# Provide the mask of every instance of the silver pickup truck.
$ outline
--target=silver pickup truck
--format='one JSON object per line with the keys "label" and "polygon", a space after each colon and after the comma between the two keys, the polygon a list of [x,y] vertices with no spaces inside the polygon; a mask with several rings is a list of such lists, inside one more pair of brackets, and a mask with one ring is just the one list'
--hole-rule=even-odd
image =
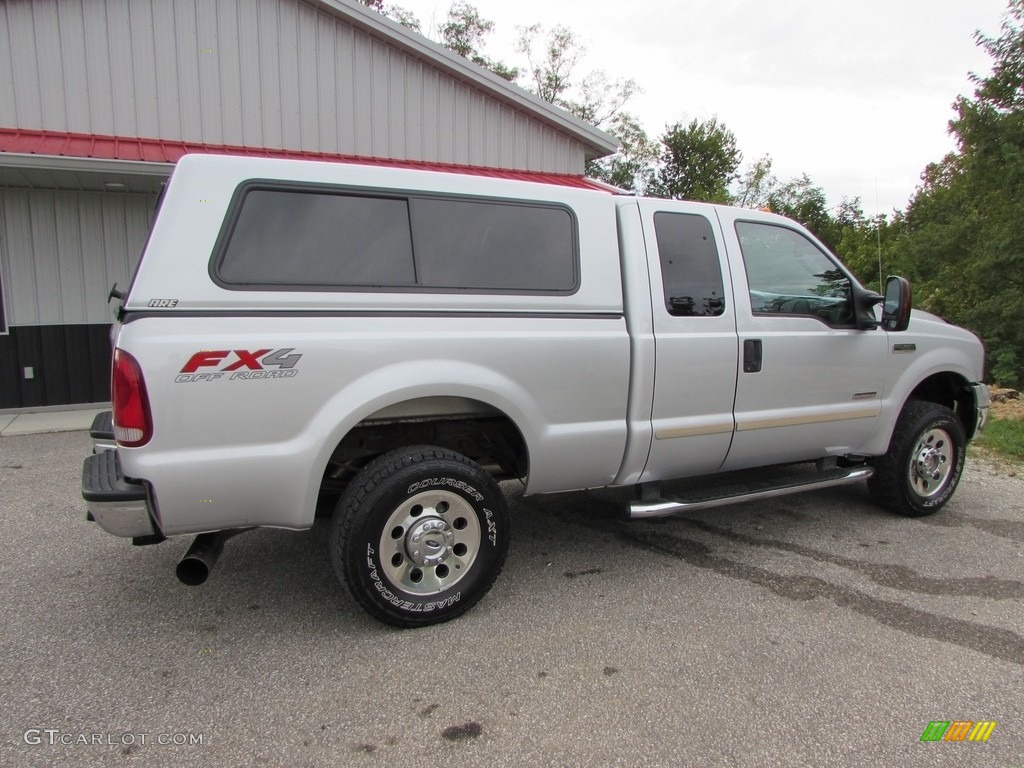
{"label": "silver pickup truck", "polygon": [[[966,443],[984,423],[988,406],[981,344],[971,333],[911,308],[907,281],[890,277],[883,297],[867,290],[803,227],[773,214],[720,206],[626,196],[561,184],[396,168],[249,158],[186,156],[177,166],[162,196],[149,238],[113,329],[112,412],[95,423],[96,452],[84,461],[83,492],[91,518],[108,532],[146,545],[174,535],[198,534],[177,573],[189,585],[204,582],[229,536],[256,527],[309,528],[319,509],[332,508],[331,555],[336,571],[360,605],[379,620],[403,627],[453,619],[481,599],[497,577],[509,547],[509,518],[497,480],[521,479],[529,495],[609,485],[635,487],[629,515],[647,517],[865,480],[881,506],[912,517],[936,512],[953,495],[964,466]],[[682,497],[662,492],[665,480],[730,473],[728,485],[710,481]],[[755,485],[736,473],[765,467]]]}

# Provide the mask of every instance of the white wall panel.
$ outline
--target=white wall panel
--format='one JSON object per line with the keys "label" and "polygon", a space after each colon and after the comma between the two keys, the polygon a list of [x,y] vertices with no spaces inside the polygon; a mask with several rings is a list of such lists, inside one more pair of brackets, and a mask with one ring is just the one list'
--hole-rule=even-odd
{"label": "white wall panel", "polygon": [[112,315],[105,298],[114,281],[126,288],[136,260],[144,244],[155,200],[154,196],[100,193],[12,189],[0,189],[0,236],[4,241],[5,270],[3,276],[8,299],[7,318],[9,325],[87,324],[110,322]]}
{"label": "white wall panel", "polygon": [[31,220],[29,213],[29,192],[25,191],[0,192],[0,212],[2,216],[3,236],[7,261],[7,278],[6,292],[8,297],[7,318],[8,326],[20,323],[39,324],[39,294],[32,248]]}
{"label": "white wall panel", "polygon": [[[150,10],[150,21],[152,25],[151,54],[148,58],[154,68],[153,79],[155,86],[153,93],[154,112],[157,135],[182,135],[182,129],[180,116],[182,111],[180,97],[181,73],[178,66],[177,43],[173,35],[162,35],[159,30],[174,29],[174,3],[154,3]],[[157,76],[155,70],[163,65],[173,70],[170,76]]]}
{"label": "white wall panel", "polygon": [[[8,21],[8,37],[0,46],[9,51],[9,57],[4,61],[12,68],[7,76],[13,81],[13,103],[4,105],[0,110],[0,115],[13,115],[17,120],[16,124],[43,127],[43,118],[41,102],[44,97],[38,72],[33,7],[28,2],[16,2],[3,5]],[[44,98],[51,99],[56,95],[48,88]]]}
{"label": "white wall panel", "polygon": [[[126,41],[117,40],[119,45],[126,45],[131,53],[131,69],[133,89],[135,105],[135,136],[160,136],[162,127],[159,120],[158,91],[163,90],[174,90],[177,77],[176,70],[157,77],[157,63],[155,57],[155,40],[153,0],[128,0],[128,37]],[[166,66],[173,66],[174,59],[161,63]],[[171,131],[171,126],[166,126],[167,130]],[[180,134],[180,129],[176,129],[176,133]]]}
{"label": "white wall panel", "polygon": [[[240,143],[249,146],[261,146],[267,133],[264,121],[261,63],[261,49],[259,31],[260,14],[255,6],[252,13],[236,11],[238,48],[238,86],[240,93],[242,134]],[[274,93],[272,103],[281,103]]]}
{"label": "white wall panel", "polygon": [[8,0],[0,4],[0,126],[338,153],[576,173],[583,171],[584,149],[579,142],[440,69],[422,54],[414,55],[352,26],[347,19],[303,0]]}

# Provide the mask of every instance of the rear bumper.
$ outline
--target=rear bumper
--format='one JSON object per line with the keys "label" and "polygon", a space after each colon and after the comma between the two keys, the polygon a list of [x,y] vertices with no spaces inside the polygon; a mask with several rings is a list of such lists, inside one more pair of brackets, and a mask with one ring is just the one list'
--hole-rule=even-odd
{"label": "rear bumper", "polygon": [[116,446],[113,424],[112,411],[104,411],[97,414],[90,428],[90,437],[94,443],[94,453],[107,450],[114,450]]}
{"label": "rear bumper", "polygon": [[82,496],[86,503],[90,518],[99,524],[102,529],[114,536],[136,538],[158,536],[159,530],[155,522],[148,490],[144,484],[130,481],[124,477],[116,450],[102,450],[86,458],[83,464],[82,485]]}

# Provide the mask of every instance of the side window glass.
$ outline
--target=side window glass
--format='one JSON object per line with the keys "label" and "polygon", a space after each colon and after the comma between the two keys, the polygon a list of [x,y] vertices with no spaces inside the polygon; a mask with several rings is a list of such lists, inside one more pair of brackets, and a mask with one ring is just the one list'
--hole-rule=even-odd
{"label": "side window glass", "polygon": [[536,292],[572,292],[578,283],[573,219],[567,209],[548,207],[447,199],[414,198],[409,201],[418,281],[430,287],[493,290],[518,290]]}
{"label": "side window glass", "polygon": [[248,192],[219,267],[219,276],[228,283],[291,286],[343,285],[364,286],[415,284],[415,273],[407,202],[402,199],[374,198],[343,195],[255,189]]}
{"label": "side window glass", "polygon": [[747,273],[752,311],[757,315],[772,314],[813,316],[833,326],[851,325],[853,318],[850,281],[832,259],[801,233],[783,226],[751,222],[736,222],[736,229]]}
{"label": "side window glass", "polygon": [[719,256],[710,222],[702,215],[658,212],[654,217],[665,295],[665,304],[669,313],[676,316],[721,316],[725,310],[723,278]]}
{"label": "side window glass", "polygon": [[239,190],[234,215],[222,231],[212,272],[226,286],[263,289],[325,290],[335,288],[500,292],[543,294],[576,292],[580,280],[577,225],[571,209],[552,204],[446,198],[369,196],[318,189],[272,188],[267,181]]}

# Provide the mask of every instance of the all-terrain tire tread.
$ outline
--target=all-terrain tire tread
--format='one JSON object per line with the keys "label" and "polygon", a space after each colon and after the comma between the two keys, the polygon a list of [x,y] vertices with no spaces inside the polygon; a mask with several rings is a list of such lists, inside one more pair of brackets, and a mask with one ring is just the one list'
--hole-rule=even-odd
{"label": "all-terrain tire tread", "polygon": [[[332,565],[337,577],[346,584],[349,592],[359,605],[372,616],[392,626],[410,628],[436,623],[438,619],[405,617],[384,610],[357,587],[361,575],[352,559],[345,557],[346,544],[354,534],[354,528],[362,522],[360,511],[373,503],[373,495],[385,488],[387,479],[413,465],[428,470],[436,461],[439,470],[444,468],[443,462],[455,462],[462,465],[468,473],[480,474],[494,497],[501,498],[501,492],[493,478],[470,459],[454,451],[433,446],[412,446],[384,454],[373,461],[352,481],[339,499],[332,520],[329,548]],[[472,608],[489,590],[501,572],[504,562],[504,558],[474,596],[460,602],[458,608],[445,614],[444,621],[455,618]]]}
{"label": "all-terrain tire tread", "polygon": [[[961,425],[955,414],[947,407],[928,401],[915,400],[906,404],[898,419],[887,453],[873,461],[875,473],[867,483],[874,502],[888,511],[907,517],[922,517],[937,512],[945,503],[945,499],[936,506],[923,508],[910,503],[907,498],[905,475],[908,468],[903,454],[912,449],[922,430],[922,425],[941,416],[946,418],[953,438],[958,442],[958,462],[962,467],[966,442]],[[955,468],[951,483],[954,489],[959,480],[959,471]],[[952,494],[945,494],[946,500]]]}

